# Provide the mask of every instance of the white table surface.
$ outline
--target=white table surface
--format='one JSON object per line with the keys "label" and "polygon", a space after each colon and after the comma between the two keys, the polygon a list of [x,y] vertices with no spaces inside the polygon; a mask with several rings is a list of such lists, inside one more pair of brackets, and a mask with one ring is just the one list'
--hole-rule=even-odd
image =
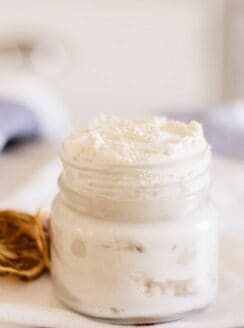
{"label": "white table surface", "polygon": [[[219,294],[216,302],[205,311],[186,319],[182,322],[191,324],[206,323],[205,327],[226,327],[233,324],[244,323],[244,162],[225,158],[215,157],[213,161],[213,179],[212,196],[220,213],[220,283]],[[33,210],[42,203],[49,203],[57,189],[55,181],[60,168],[57,159],[56,151],[44,142],[30,144],[7,153],[0,154],[0,207],[14,207]],[[49,276],[45,275],[31,283],[20,282],[9,278],[0,278],[0,302],[29,302],[40,305],[62,308],[62,306],[54,297]],[[0,324],[0,328],[15,327],[4,325]],[[175,327],[181,327],[179,322]],[[172,326],[166,324],[167,328]]]}

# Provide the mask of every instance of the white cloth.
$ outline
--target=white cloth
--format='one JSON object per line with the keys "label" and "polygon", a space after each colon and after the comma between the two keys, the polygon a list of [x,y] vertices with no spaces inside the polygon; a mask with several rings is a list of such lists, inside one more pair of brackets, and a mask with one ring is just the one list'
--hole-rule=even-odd
{"label": "white cloth", "polygon": [[[244,326],[244,213],[244,163],[219,158],[214,161],[213,170],[214,182],[212,194],[220,213],[220,281],[219,294],[216,302],[205,311],[195,314],[177,322],[158,326],[165,328],[228,328],[238,326]],[[19,326],[8,326],[7,323],[18,324],[25,324],[29,327],[74,328],[91,328],[111,326],[87,319],[79,315],[66,310],[54,297],[49,276],[45,275],[36,281],[28,283],[5,277],[0,278],[0,328]],[[15,207],[32,211],[42,203],[49,203],[57,189],[55,182],[59,170],[59,166],[55,161],[48,165],[26,185],[9,198],[0,202],[0,207]]]}

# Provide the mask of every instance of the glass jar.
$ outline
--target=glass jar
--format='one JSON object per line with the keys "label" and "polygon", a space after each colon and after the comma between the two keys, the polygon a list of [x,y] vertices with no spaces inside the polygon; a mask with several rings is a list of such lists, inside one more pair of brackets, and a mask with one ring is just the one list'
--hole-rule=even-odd
{"label": "glass jar", "polygon": [[210,153],[208,147],[204,152],[187,159],[152,165],[119,165],[101,164],[84,159],[77,166],[66,158],[64,150],[61,154],[64,168],[59,180],[60,192],[53,203],[52,216],[52,276],[56,294],[68,307],[88,316],[115,323],[127,324],[165,322],[183,317],[187,314],[204,308],[215,298],[217,290],[217,264],[218,260],[217,223],[215,209],[209,197],[210,175],[209,171]]}

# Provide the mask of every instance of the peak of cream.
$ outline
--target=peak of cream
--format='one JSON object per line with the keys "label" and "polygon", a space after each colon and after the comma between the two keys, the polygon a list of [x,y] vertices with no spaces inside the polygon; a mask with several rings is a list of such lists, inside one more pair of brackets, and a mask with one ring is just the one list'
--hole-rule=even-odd
{"label": "peak of cream", "polygon": [[123,119],[113,116],[108,116],[102,115],[89,124],[88,128],[82,130],[72,135],[64,141],[63,151],[68,158],[73,161],[79,162],[79,160],[86,159],[101,163],[134,164],[148,164],[159,163],[171,160],[180,159],[192,156],[201,152],[207,147],[207,143],[204,137],[202,127],[198,122],[192,121],[187,124],[182,122],[169,120],[164,117],[155,117],[139,120],[131,120]]}

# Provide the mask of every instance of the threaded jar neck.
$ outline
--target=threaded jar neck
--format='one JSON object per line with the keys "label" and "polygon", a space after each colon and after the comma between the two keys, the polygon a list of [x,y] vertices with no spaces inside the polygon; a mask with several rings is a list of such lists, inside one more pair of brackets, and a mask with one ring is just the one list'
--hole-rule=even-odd
{"label": "threaded jar neck", "polygon": [[211,156],[208,147],[204,152],[183,160],[167,163],[151,165],[112,165],[101,164],[87,160],[80,161],[78,166],[66,160],[64,154],[61,155],[64,169],[59,181],[61,193],[63,200],[71,206],[89,216],[109,219],[138,220],[152,220],[151,215],[158,219],[176,217],[178,209],[181,214],[181,218],[184,212],[188,213],[199,205],[207,196],[210,183],[210,178],[209,167]]}

